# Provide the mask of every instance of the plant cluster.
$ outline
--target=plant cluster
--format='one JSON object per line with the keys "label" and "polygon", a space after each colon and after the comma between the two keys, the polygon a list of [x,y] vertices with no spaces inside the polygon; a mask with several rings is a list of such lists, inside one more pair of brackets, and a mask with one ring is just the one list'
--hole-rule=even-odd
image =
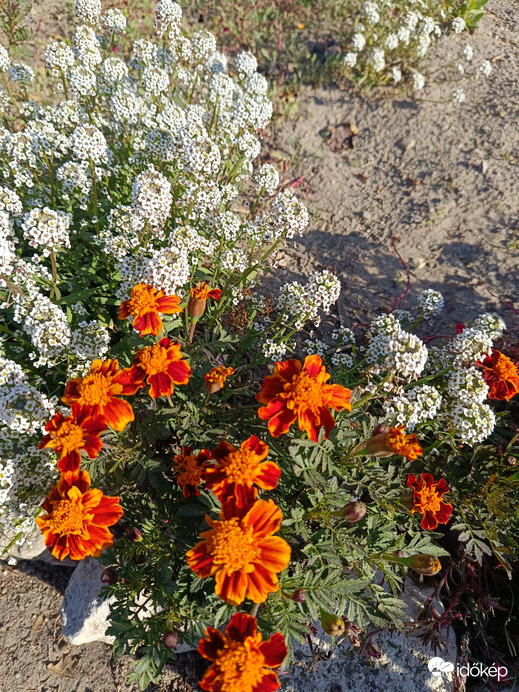
{"label": "plant cluster", "polygon": [[[33,71],[0,50],[4,126],[0,132],[0,292],[2,296],[0,375],[0,523],[13,540],[25,540],[35,519],[52,554],[59,558],[101,557],[106,594],[114,595],[111,622],[115,653],[139,653],[135,674],[143,689],[157,677],[181,641],[194,645],[211,664],[200,684],[204,690],[279,689],[275,668],[290,663],[293,641],[305,641],[317,620],[329,636],[367,650],[373,627],[409,628],[399,593],[409,570],[432,577],[461,558],[479,563],[490,555],[508,573],[517,554],[517,478],[508,461],[516,458],[513,399],[519,390],[517,365],[497,346],[506,326],[497,315],[485,314],[432,347],[420,336],[422,325],[442,311],[443,297],[426,290],[411,311],[380,315],[366,329],[337,327],[326,341],[313,339],[306,330],[333,309],[341,283],[327,270],[283,285],[275,296],[265,296],[257,279],[275,266],[276,252],[306,231],[309,212],[282,184],[274,166],[259,164],[260,134],[273,112],[253,54],[241,52],[230,65],[205,29],[188,38],[182,32],[180,7],[170,0],[157,3],[154,39],[125,40],[125,16],[116,9],[103,12],[97,0],[77,0],[78,24],[70,40],[51,43],[46,52],[49,81],[59,98],[50,106],[27,99]],[[430,619],[424,637],[440,634],[437,619]],[[456,536],[453,550],[444,539],[447,529]]]}

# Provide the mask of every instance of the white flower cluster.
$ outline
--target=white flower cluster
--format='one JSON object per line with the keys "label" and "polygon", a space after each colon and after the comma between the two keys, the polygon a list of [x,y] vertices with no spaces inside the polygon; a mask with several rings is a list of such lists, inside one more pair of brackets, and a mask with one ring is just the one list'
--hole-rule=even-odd
{"label": "white flower cluster", "polygon": [[262,345],[262,350],[264,357],[268,358],[275,362],[281,360],[285,354],[287,350],[287,345],[284,343],[276,343],[271,339],[265,339]]}
{"label": "white flower cluster", "polygon": [[72,215],[45,207],[43,208],[37,208],[25,214],[23,222],[21,226],[24,232],[24,236],[30,246],[34,248],[41,248],[43,257],[49,256],[51,252],[64,248],[70,248],[70,242],[69,229]]}
{"label": "white flower cluster", "polygon": [[337,342],[336,345],[338,347],[342,345],[349,344],[355,344],[356,340],[354,332],[350,329],[346,327],[340,327],[337,329],[332,331],[331,337],[333,341]]}
{"label": "white flower cluster", "polygon": [[414,430],[417,424],[435,419],[438,415],[440,411],[442,403],[442,397],[439,391],[435,387],[428,385],[419,385],[409,389],[402,394],[388,398],[383,405],[385,411],[388,416],[395,419],[397,423],[405,425],[408,430]]}
{"label": "white flower cluster", "polygon": [[309,319],[315,326],[319,326],[321,320],[320,311],[329,313],[332,305],[337,301],[340,293],[340,281],[331,273],[326,270],[322,272],[313,274],[304,286],[297,281],[285,284],[279,289],[278,304],[279,310],[285,313],[285,321],[289,321],[287,316],[292,316],[296,329],[300,330]]}
{"label": "white flower cluster", "polygon": [[87,361],[89,366],[94,359],[103,358],[108,352],[110,344],[110,335],[108,329],[100,324],[96,321],[81,321],[77,329],[73,330],[70,338],[69,351],[83,361]]}
{"label": "white flower cluster", "polygon": [[481,403],[487,398],[489,389],[482,376],[479,370],[474,367],[464,368],[465,369],[453,370],[449,375],[445,391],[446,395],[454,401],[464,404]]}
{"label": "white flower cluster", "polygon": [[133,184],[132,191],[132,202],[134,211],[137,216],[155,227],[164,225],[170,214],[172,202],[171,185],[167,179],[160,173],[152,169],[138,175]]}
{"label": "white flower cluster", "polygon": [[279,172],[270,164],[264,164],[258,168],[254,175],[254,180],[257,184],[259,191],[264,190],[268,195],[272,195],[275,192],[279,185]]}
{"label": "white flower cluster", "polygon": [[430,349],[431,359],[431,364],[434,370],[439,370],[443,368],[453,366],[457,368],[468,367],[472,365],[477,361],[481,361],[486,356],[491,354],[493,338],[487,333],[476,327],[467,327],[444,345],[439,347],[435,346]]}
{"label": "white flower cluster", "polygon": [[493,432],[496,421],[494,412],[487,404],[475,401],[471,403],[453,403],[446,415],[452,429],[463,443],[473,446],[478,443],[483,441]]}
{"label": "white flower cluster", "polygon": [[416,379],[424,370],[428,357],[428,349],[417,336],[402,329],[398,320],[391,315],[385,315],[374,319],[371,324],[368,335],[370,339],[366,352],[366,359],[369,365],[370,372],[374,373],[389,372],[406,379]]}
{"label": "white flower cluster", "polygon": [[321,340],[317,339],[306,339],[303,346],[303,350],[307,355],[311,355],[315,354],[322,357],[326,354],[327,349],[327,345]]}
{"label": "white flower cluster", "polygon": [[423,316],[426,320],[430,320],[440,314],[444,307],[444,299],[441,293],[432,289],[426,289],[418,296],[417,303],[419,308]]}

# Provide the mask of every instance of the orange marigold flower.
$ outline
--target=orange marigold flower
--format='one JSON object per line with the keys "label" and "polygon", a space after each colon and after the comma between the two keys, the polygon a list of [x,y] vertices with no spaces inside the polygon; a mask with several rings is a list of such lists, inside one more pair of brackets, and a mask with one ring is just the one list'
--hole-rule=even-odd
{"label": "orange marigold flower", "polygon": [[211,528],[201,534],[203,540],[186,554],[188,564],[198,577],[203,578],[215,575],[215,594],[231,605],[240,605],[246,597],[257,603],[264,602],[269,594],[275,592],[279,589],[277,574],[286,568],[290,560],[290,547],[283,539],[273,535],[281,528],[282,512],[273,501],[257,500],[250,508],[238,509],[233,502],[225,503],[217,521],[206,515],[206,521]]}
{"label": "orange marigold flower", "polygon": [[482,375],[486,383],[489,387],[489,393],[488,398],[498,400],[509,400],[519,392],[519,375],[517,367],[513,361],[498,350],[494,350],[490,356],[486,356],[482,362],[476,363],[483,370]]}
{"label": "orange marigold flower", "polygon": [[417,512],[423,515],[421,525],[423,529],[436,529],[439,523],[446,524],[448,521],[453,509],[452,505],[442,502],[442,496],[450,490],[445,480],[435,481],[430,473],[421,474],[419,481],[414,475],[410,474],[407,481],[407,486],[414,489],[412,501],[413,501],[412,513]]}
{"label": "orange marigold flower", "polygon": [[87,410],[92,416],[99,415],[105,418],[107,423],[115,430],[122,431],[128,423],[134,420],[134,416],[131,404],[117,397],[121,395],[130,395],[135,394],[139,387],[129,380],[128,369],[120,370],[117,359],[109,359],[105,361],[94,360],[89,373],[84,377],[73,378],[66,383],[64,396],[61,401],[70,406],[76,403]]}
{"label": "orange marigold flower", "polygon": [[204,377],[204,385],[210,394],[214,394],[223,388],[226,379],[234,374],[234,369],[231,367],[226,367],[222,365],[222,366],[211,369]]}
{"label": "orange marigold flower", "polygon": [[123,301],[119,309],[119,319],[124,319],[131,315],[134,316],[132,325],[141,337],[145,335],[159,335],[163,327],[163,323],[160,314],[172,314],[182,312],[180,305],[180,298],[177,296],[169,296],[165,295],[164,291],[156,289],[152,286],[144,283],[140,283],[133,288],[130,299]]}
{"label": "orange marigold flower", "polygon": [[107,497],[98,489],[90,489],[91,481],[88,472],[81,470],[76,479],[71,483],[62,475],[57,485],[52,488],[41,508],[47,513],[35,518],[44,537],[46,546],[57,559],[62,560],[69,555],[72,560],[80,560],[88,556],[98,557],[103,550],[113,544],[113,536],[107,527],[116,524],[123,515],[123,511],[119,504],[119,497]]}
{"label": "orange marigold flower", "polygon": [[197,286],[193,287],[190,291],[190,296],[187,307],[189,316],[196,320],[198,320],[203,314],[205,310],[208,297],[216,300],[220,299],[222,292],[219,288],[211,289],[206,282],[202,282]]}
{"label": "orange marigold flower", "polygon": [[411,461],[416,459],[423,453],[416,434],[405,434],[405,425],[398,425],[391,428],[387,426],[378,426],[379,433],[375,428],[375,434],[370,438],[366,444],[365,450],[366,454],[383,458],[387,458],[396,455],[400,455]]}
{"label": "orange marigold flower", "polygon": [[224,633],[210,626],[205,630],[205,638],[200,640],[198,650],[201,655],[212,663],[199,684],[202,690],[209,692],[274,692],[280,688],[280,683],[276,674],[270,669],[279,667],[283,662],[288,652],[282,633],[275,633],[268,641],[263,641],[262,633],[258,631],[256,618],[244,613],[238,612],[233,615]]}
{"label": "orange marigold flower", "polygon": [[156,344],[142,349],[137,352],[132,365],[129,369],[129,379],[138,387],[143,387],[145,381],[150,385],[149,394],[154,399],[164,396],[169,396],[173,394],[175,384],[179,385],[188,383],[192,371],[180,351],[180,344],[171,342],[168,337],[162,339]]}
{"label": "orange marigold flower", "polygon": [[320,429],[324,426],[327,436],[334,427],[335,421],[329,410],[351,410],[351,391],[345,387],[335,384],[326,384],[330,377],[322,363],[322,359],[316,355],[306,356],[303,366],[299,360],[290,360],[276,363],[273,375],[265,377],[262,388],[256,398],[263,405],[257,412],[262,420],[268,420],[268,428],[271,435],[276,438],[287,432],[297,418],[300,429],[306,432],[311,440],[317,442]]}
{"label": "orange marigold flower", "polygon": [[99,437],[100,433],[108,428],[105,419],[99,415],[91,416],[87,410],[82,408],[77,404],[73,404],[71,408],[72,415],[66,418],[60,411],[48,421],[45,427],[47,433],[39,444],[39,449],[46,448],[51,448],[59,454],[58,469],[69,481],[77,477],[80,468],[81,460],[80,450],[84,449],[88,455],[92,459],[97,457],[103,445]]}
{"label": "orange marigold flower", "polygon": [[268,446],[255,436],[250,436],[238,449],[226,441],[222,441],[210,454],[215,464],[208,463],[205,472],[205,478],[207,487],[212,490],[222,503],[233,495],[237,507],[242,508],[251,503],[257,498],[257,487],[267,490],[272,490],[277,486],[281,473],[280,467],[272,461],[264,461],[268,454]]}
{"label": "orange marigold flower", "polygon": [[177,483],[182,490],[184,498],[188,499],[200,495],[199,486],[203,478],[207,462],[210,455],[209,450],[203,450],[196,455],[193,455],[192,448],[187,446],[182,448],[182,453],[173,457],[174,465],[173,470],[176,475],[176,479]]}

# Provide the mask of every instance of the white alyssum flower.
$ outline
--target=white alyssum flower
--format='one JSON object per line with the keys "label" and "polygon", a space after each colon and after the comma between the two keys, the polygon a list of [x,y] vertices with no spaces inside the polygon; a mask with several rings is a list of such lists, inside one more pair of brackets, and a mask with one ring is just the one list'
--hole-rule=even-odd
{"label": "white alyssum flower", "polygon": [[425,84],[425,77],[421,74],[416,72],[413,76],[413,88],[416,90],[420,90],[424,88]]}
{"label": "white alyssum flower", "polygon": [[456,17],[452,22],[451,27],[454,32],[458,34],[462,33],[466,28],[466,24],[464,19],[461,17]]}

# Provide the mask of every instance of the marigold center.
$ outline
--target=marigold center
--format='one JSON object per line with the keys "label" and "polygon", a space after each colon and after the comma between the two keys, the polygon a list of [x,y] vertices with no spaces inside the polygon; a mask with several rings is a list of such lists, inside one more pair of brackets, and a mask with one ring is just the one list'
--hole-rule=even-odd
{"label": "marigold center", "polygon": [[79,397],[78,402],[83,405],[104,405],[108,402],[110,394],[111,378],[99,373],[89,373],[78,386]]}
{"label": "marigold center", "polygon": [[63,499],[54,506],[52,514],[48,521],[48,525],[54,533],[61,535],[77,535],[82,533],[84,529],[86,511],[80,500],[73,500]]}
{"label": "marigold center", "polygon": [[138,315],[150,312],[158,311],[156,302],[154,289],[150,289],[145,285],[136,285],[133,290],[131,297],[128,303],[129,312],[133,315]]}
{"label": "marigold center", "polygon": [[84,441],[84,431],[76,422],[66,419],[57,430],[51,433],[52,438],[51,441],[50,446],[58,451],[62,451],[66,454],[70,452],[82,448]]}
{"label": "marigold center", "polygon": [[257,469],[258,463],[256,454],[250,450],[239,449],[234,452],[231,452],[222,462],[226,472],[229,481],[238,484],[252,484],[254,480]]}
{"label": "marigold center", "polygon": [[250,565],[257,555],[257,550],[252,541],[252,527],[242,528],[239,524],[239,519],[235,517],[229,520],[219,521],[214,528],[210,540],[211,547],[210,551],[215,565],[224,565],[229,573],[246,568]]}
{"label": "marigold center", "polygon": [[441,499],[434,488],[426,487],[415,492],[414,499],[414,509],[422,514],[428,511],[435,513],[440,510]]}
{"label": "marigold center", "polygon": [[297,410],[301,408],[316,410],[322,406],[322,387],[317,381],[309,376],[306,372],[303,371],[298,374],[293,376],[290,382],[283,387],[285,391],[283,396],[287,402],[287,408]]}
{"label": "marigold center", "polygon": [[243,643],[234,641],[226,642],[225,647],[219,652],[216,663],[219,673],[220,688],[222,692],[253,692],[264,676],[265,658],[250,636]]}
{"label": "marigold center", "polygon": [[145,371],[147,375],[153,375],[167,371],[168,361],[168,350],[158,344],[145,348],[138,352],[136,359],[136,364]]}

